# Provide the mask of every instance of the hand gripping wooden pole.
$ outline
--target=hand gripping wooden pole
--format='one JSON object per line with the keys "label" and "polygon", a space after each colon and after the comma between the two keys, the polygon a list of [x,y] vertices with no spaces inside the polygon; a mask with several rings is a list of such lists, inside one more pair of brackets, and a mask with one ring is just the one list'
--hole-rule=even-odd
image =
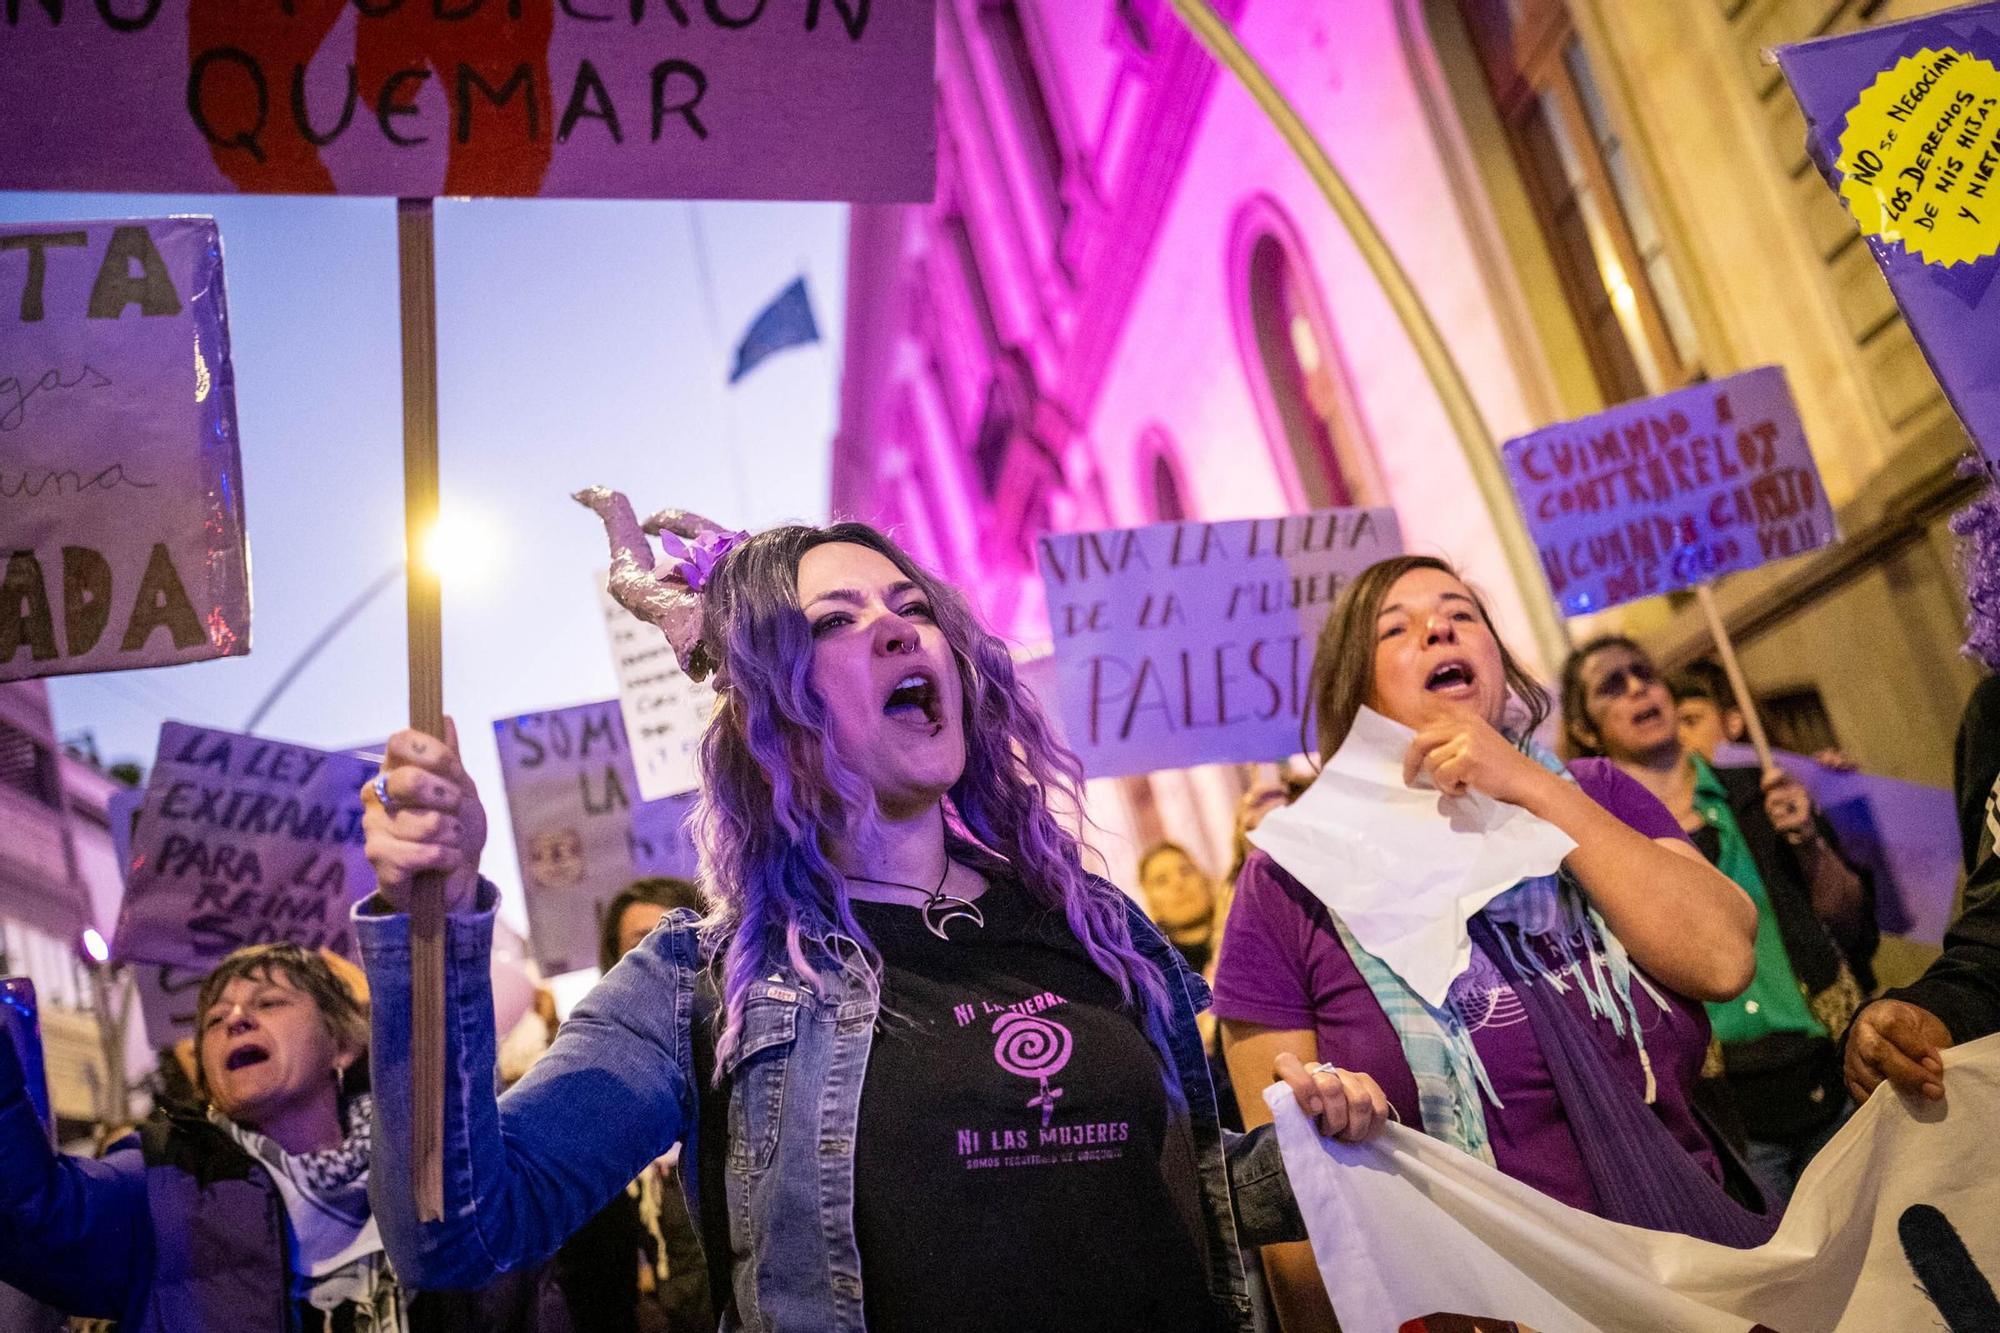
{"label": "hand gripping wooden pole", "polygon": [[[428,198],[403,198],[397,204],[404,417],[404,498],[406,527],[409,712],[411,729],[442,738],[445,732],[442,692],[441,600],[437,574],[422,557],[422,547],[437,518],[439,486],[433,202]],[[412,1178],[419,1221],[443,1219],[442,1147],[445,1063],[444,1002],[444,881],[438,873],[418,875],[409,904],[411,951]]]}

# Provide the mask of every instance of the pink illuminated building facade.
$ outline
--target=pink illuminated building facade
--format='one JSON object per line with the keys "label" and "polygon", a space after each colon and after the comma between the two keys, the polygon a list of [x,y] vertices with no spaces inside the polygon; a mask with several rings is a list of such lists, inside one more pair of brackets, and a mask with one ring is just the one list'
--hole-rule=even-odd
{"label": "pink illuminated building facade", "polygon": [[[1524,607],[1547,590],[1518,585],[1435,391],[1355,244],[1266,116],[1185,30],[1165,0],[939,0],[939,183],[929,207],[855,209],[833,511],[891,526],[919,557],[971,590],[990,622],[1030,652],[1049,638],[1033,543],[1042,531],[1274,515],[1332,503],[1394,505],[1408,548],[1450,556],[1487,590],[1504,635],[1548,677],[1558,667],[1534,641]],[[1762,144],[1706,111],[1675,126],[1621,93],[1627,71],[1657,65],[1671,49],[1685,79],[1754,119],[1770,92],[1740,61],[1745,24],[1790,5],[1724,0],[1653,7],[1594,0],[1218,0],[1217,7],[1319,137],[1407,270],[1449,342],[1495,440],[1612,402],[1773,359],[1842,386],[1806,413],[1817,438],[1856,436],[1868,387],[1864,369],[1834,367],[1839,312],[1816,300],[1811,318],[1773,306],[1734,271],[1772,272],[1768,256],[1711,253],[1676,207],[1682,163],[1646,146],[1672,132],[1787,201],[1802,197]],[[1178,837],[1217,869],[1228,861],[1232,806],[1247,772],[1219,767],[1093,784],[1091,803],[1113,871],[1129,885],[1134,850],[1160,835]],[[1672,655],[1689,640],[1686,612],[1664,602],[1625,621]],[[1860,496],[1879,458],[1824,469],[1836,504]],[[1874,414],[1861,430],[1883,457],[1915,433]],[[1725,603],[1747,617],[1782,590],[1748,578]],[[1945,621],[1938,632],[1947,697],[1963,697]],[[1687,16],[1683,28],[1650,31],[1654,8]],[[1840,681],[1812,682],[1829,707],[1847,705]],[[1785,614],[1835,614],[1798,597]]]}

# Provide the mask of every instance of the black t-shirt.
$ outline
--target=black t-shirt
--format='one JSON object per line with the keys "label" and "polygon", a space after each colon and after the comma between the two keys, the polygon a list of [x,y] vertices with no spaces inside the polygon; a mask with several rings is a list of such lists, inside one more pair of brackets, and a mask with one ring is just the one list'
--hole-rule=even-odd
{"label": "black t-shirt", "polygon": [[978,900],[986,925],[954,920],[949,943],[928,932],[916,908],[857,902],[855,912],[885,961],[884,1000],[864,1081],[856,1149],[855,1217],[863,1270],[864,1304],[872,1333],[1025,1333],[1041,1329],[1185,1333],[1216,1328],[1206,1288],[1196,1200],[1175,1198],[1161,1166],[1168,1127],[1161,1058],[1112,982],[1094,967],[1059,915],[1038,910],[1015,884],[1001,881]]}

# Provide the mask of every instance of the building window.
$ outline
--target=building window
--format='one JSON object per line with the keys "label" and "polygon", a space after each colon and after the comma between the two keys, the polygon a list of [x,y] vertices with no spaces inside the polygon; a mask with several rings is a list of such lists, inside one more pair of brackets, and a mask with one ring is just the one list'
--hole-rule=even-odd
{"label": "building window", "polygon": [[23,729],[0,719],[0,786],[52,809],[61,809],[58,770],[53,752]]}
{"label": "building window", "polygon": [[1261,415],[1294,501],[1313,508],[1383,503],[1373,458],[1361,427],[1347,374],[1303,249],[1288,218],[1268,199],[1258,198],[1239,214],[1232,243],[1231,276],[1239,349]]}
{"label": "building window", "polygon": [[1163,428],[1156,424],[1147,427],[1143,434],[1139,454],[1144,472],[1145,492],[1149,500],[1153,519],[1158,522],[1183,521],[1191,517],[1185,498],[1186,494],[1172,441]]}
{"label": "building window", "polygon": [[1515,0],[1504,6],[1485,0],[1458,0],[1510,139],[1606,401],[1618,402],[1668,391],[1701,378],[1701,359],[1682,285],[1673,268],[1657,218],[1637,180],[1631,148],[1618,133],[1583,45],[1561,0]]}
{"label": "building window", "polygon": [[1019,131],[1023,153],[1033,177],[1033,185],[1048,216],[1051,235],[1060,236],[1067,213],[1061,188],[1065,173],[1065,155],[1052,103],[1038,68],[1023,14],[1015,0],[989,0],[979,11],[979,22],[996,65],[1015,124]]}

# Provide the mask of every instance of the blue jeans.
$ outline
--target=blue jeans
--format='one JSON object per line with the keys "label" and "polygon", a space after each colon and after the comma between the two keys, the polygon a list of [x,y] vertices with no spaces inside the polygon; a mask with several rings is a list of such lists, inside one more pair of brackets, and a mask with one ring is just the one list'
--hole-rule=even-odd
{"label": "blue jeans", "polygon": [[1788,1201],[1806,1167],[1817,1154],[1839,1131],[1857,1109],[1850,1101],[1840,1114],[1823,1127],[1797,1140],[1781,1142],[1751,1139],[1745,1143],[1745,1153],[1748,1163],[1759,1179],[1781,1202]]}

